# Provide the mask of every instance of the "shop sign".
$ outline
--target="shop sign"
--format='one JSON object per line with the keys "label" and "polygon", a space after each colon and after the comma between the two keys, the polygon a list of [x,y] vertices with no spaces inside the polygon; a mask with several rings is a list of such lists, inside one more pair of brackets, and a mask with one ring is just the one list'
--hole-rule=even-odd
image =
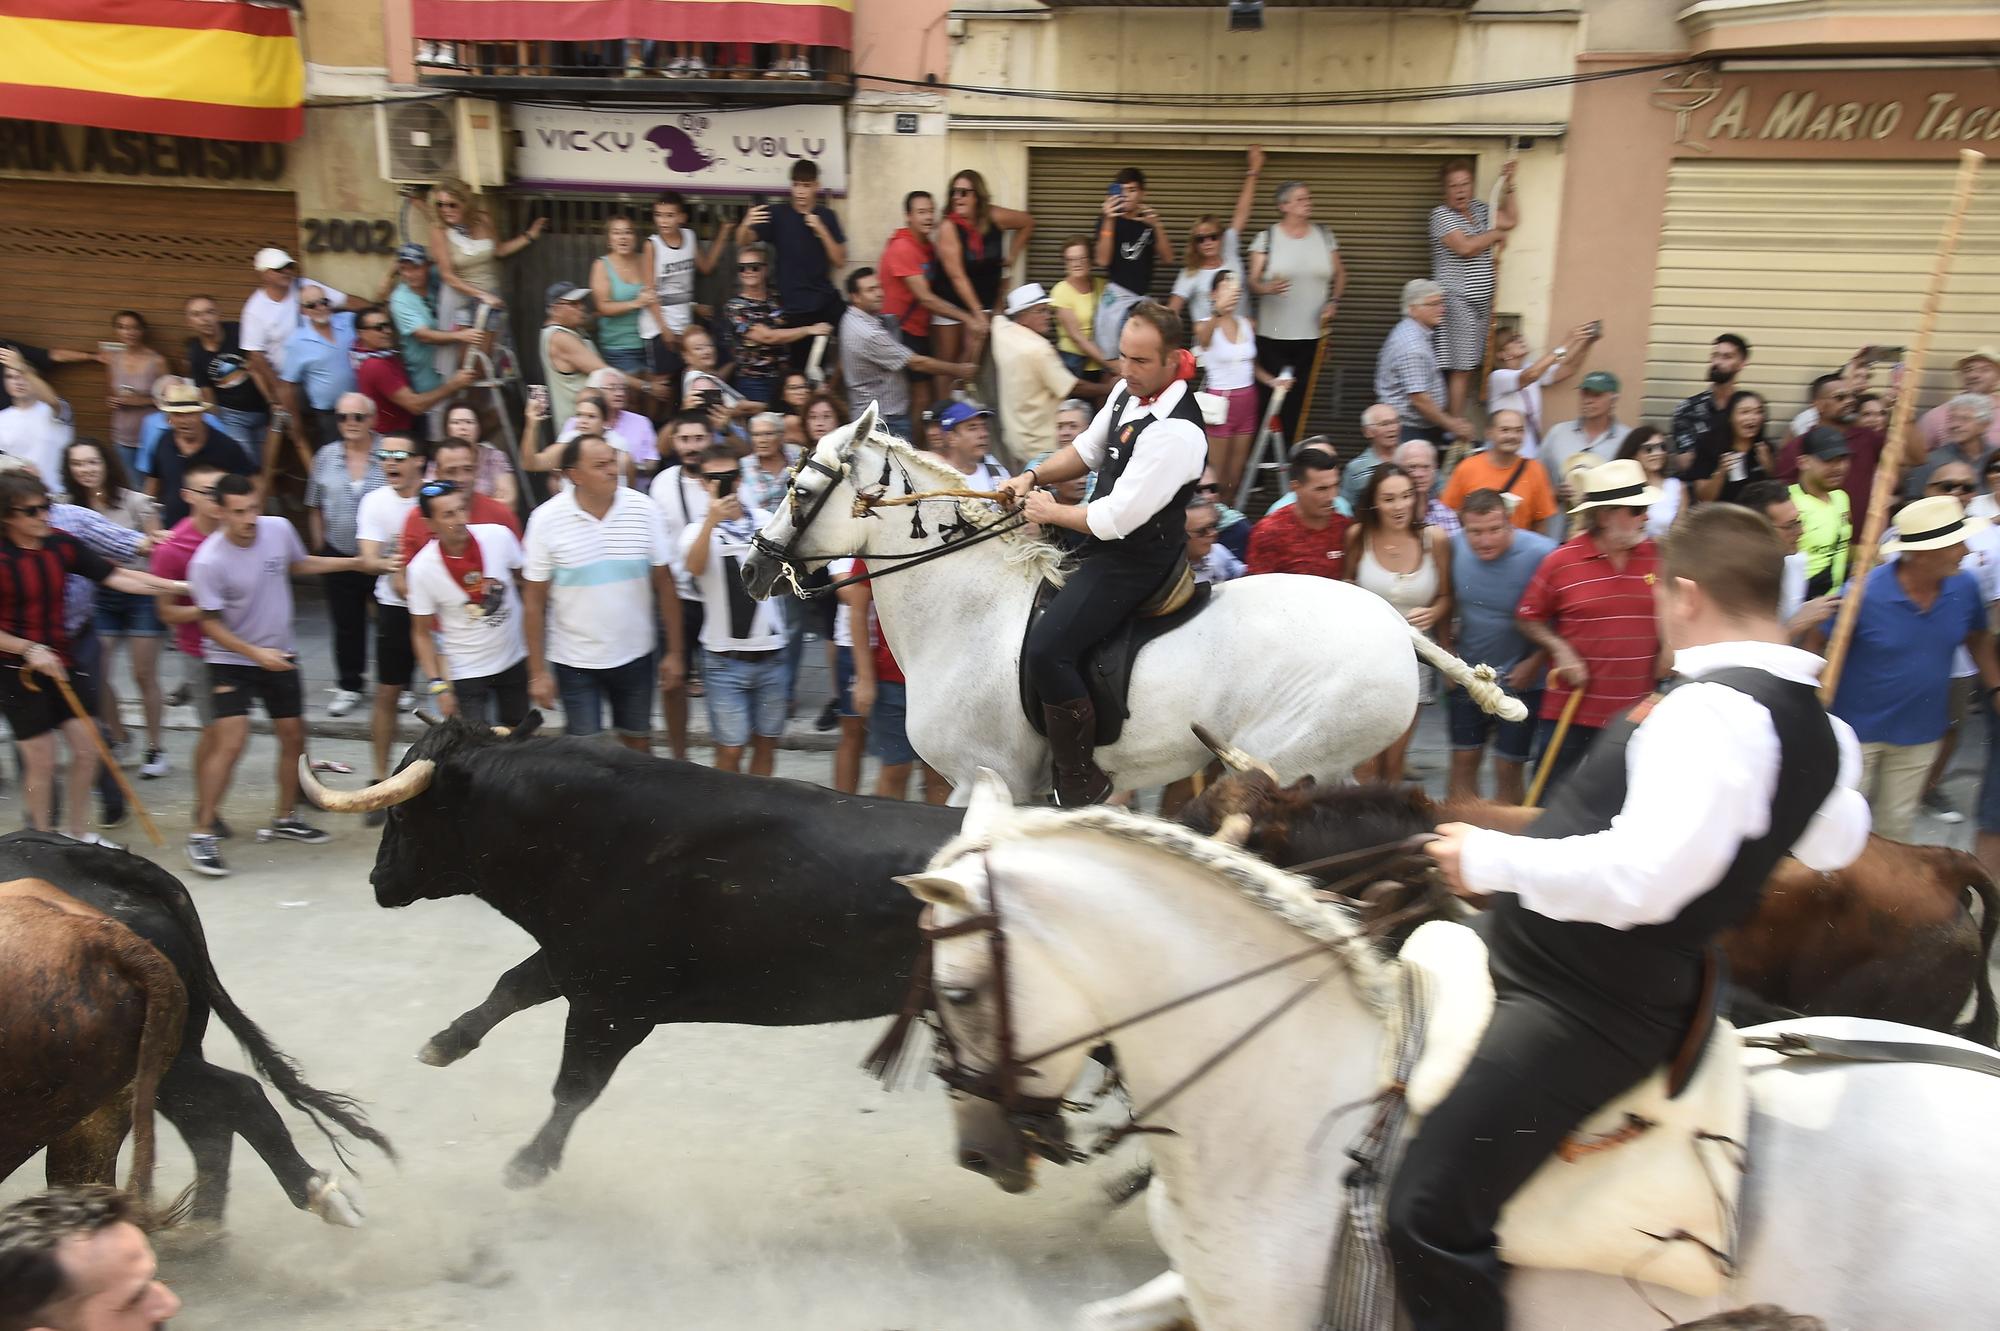
{"label": "shop sign", "polygon": [[176,181],[200,179],[242,183],[278,181],[284,175],[287,149],[283,143],[238,141],[172,136],[36,121],[0,120],[0,171],[155,178]]}
{"label": "shop sign", "polygon": [[817,162],[823,190],[845,193],[845,140],[841,108],[830,105],[804,105],[719,111],[709,110],[603,111],[516,104],[511,111],[514,133],[513,184],[535,186],[630,190],[673,188],[711,193],[784,193],[795,161]]}
{"label": "shop sign", "polygon": [[1676,151],[1685,154],[1722,157],[1948,157],[1969,146],[1988,151],[2000,140],[2000,97],[1991,78],[1958,78],[1959,71],[1924,72],[1912,69],[1729,75],[1706,70],[1672,75],[1653,97],[1654,106],[1674,114]]}

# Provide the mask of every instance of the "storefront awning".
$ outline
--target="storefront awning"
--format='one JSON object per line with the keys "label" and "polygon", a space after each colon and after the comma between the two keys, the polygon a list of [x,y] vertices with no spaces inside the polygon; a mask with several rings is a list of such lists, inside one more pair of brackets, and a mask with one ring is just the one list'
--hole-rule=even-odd
{"label": "storefront awning", "polygon": [[0,117],[195,137],[272,142],[295,140],[303,131],[304,68],[290,10],[229,0],[0,0]]}
{"label": "storefront awning", "polygon": [[790,43],[848,49],[851,45],[853,0],[413,0],[414,35],[421,40],[482,41],[580,41],[628,39],[714,43]]}

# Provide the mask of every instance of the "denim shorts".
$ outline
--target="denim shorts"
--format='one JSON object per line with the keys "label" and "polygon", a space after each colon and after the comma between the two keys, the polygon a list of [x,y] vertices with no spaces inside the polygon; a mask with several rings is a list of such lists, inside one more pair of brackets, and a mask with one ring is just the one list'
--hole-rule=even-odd
{"label": "denim shorts", "polygon": [[600,356],[607,366],[635,376],[643,376],[651,372],[647,350],[642,346],[638,348],[604,348],[600,350]]}
{"label": "denim shorts", "polygon": [[107,636],[159,637],[164,635],[164,626],[158,616],[155,601],[151,595],[128,593],[100,586],[95,593],[94,625],[97,633]]}
{"label": "denim shorts", "polygon": [[855,678],[855,671],[853,649],[847,646],[836,646],[835,676],[836,694],[835,700],[837,713],[842,718],[859,717],[853,699],[853,685]]}
{"label": "denim shorts", "polygon": [[1452,687],[1447,691],[1450,743],[1455,751],[1483,750],[1490,736],[1494,738],[1495,755],[1499,760],[1518,764],[1527,762],[1531,754],[1542,690],[1537,688],[1516,694],[1527,710],[1526,718],[1518,722],[1507,722],[1484,711],[1463,689]]}
{"label": "denim shorts", "polygon": [[608,702],[614,729],[622,736],[650,736],[655,678],[653,658],[649,653],[622,665],[603,669],[591,669],[553,663],[558,692],[565,715],[565,733],[572,736],[590,736],[603,732],[603,707]]}
{"label": "denim shorts", "polygon": [[886,766],[909,765],[918,756],[910,745],[906,732],[906,683],[882,681],[877,684],[877,698],[868,720],[868,753]]}
{"label": "denim shorts", "polygon": [[702,657],[705,698],[714,743],[720,747],[742,748],[754,735],[771,739],[783,734],[787,717],[786,681],[787,673],[783,651],[775,651],[752,661],[705,650]]}

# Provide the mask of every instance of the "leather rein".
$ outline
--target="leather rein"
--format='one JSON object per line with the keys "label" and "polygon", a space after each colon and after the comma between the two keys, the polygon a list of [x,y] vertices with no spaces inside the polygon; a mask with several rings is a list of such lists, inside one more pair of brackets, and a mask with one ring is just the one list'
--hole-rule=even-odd
{"label": "leather rein", "polygon": [[[760,532],[752,538],[752,549],[779,563],[794,594],[807,600],[915,567],[1025,526],[1025,510],[1018,509],[995,522],[977,526],[961,516],[939,526],[940,547],[901,556],[869,556],[869,571],[809,587],[801,582],[810,572],[806,564],[860,556],[849,554],[797,554],[793,548],[831,499],[839,482],[849,480],[847,471],[822,464],[811,452],[805,452],[795,468],[787,497],[793,521],[791,532],[782,543],[771,541]],[[912,506],[911,539],[926,539],[929,535],[919,507],[929,500],[1003,499],[1000,493],[970,490],[918,491],[907,470],[895,465],[894,470],[901,471],[906,493],[894,496],[856,491],[855,516],[878,517],[877,508]],[[830,483],[801,508],[797,480],[809,469],[828,478]],[[893,456],[885,450],[878,490],[886,491],[893,479]]]}
{"label": "leather rein", "polygon": [[[1033,1153],[1060,1165],[1102,1156],[1130,1134],[1172,1134],[1146,1121],[1203,1079],[1347,966],[1339,956],[1143,1106],[1133,1110],[1124,1124],[1107,1131],[1087,1150],[1069,1145],[1062,1115],[1074,1103],[1063,1097],[1025,1094],[1020,1081],[1036,1074],[1034,1065],[1055,1055],[1102,1043],[1115,1033],[1292,966],[1331,947],[1319,941],[1251,969],[1027,1054],[1017,1052],[1005,926],[998,880],[986,858],[988,909],[947,925],[934,925],[927,906],[918,925],[923,944],[905,1004],[869,1065],[887,1065],[882,1053],[900,1046],[911,1024],[920,1017],[933,1028],[934,1072],[952,1091],[998,1105]],[[970,1067],[939,1014],[932,970],[932,948],[936,942],[982,933],[987,940],[994,997],[997,1062],[989,1070]],[[1431,837],[1422,835],[1347,852],[1296,867],[1306,869],[1359,862],[1364,867],[1320,891],[1322,897],[1353,909],[1367,909],[1369,903],[1344,895],[1344,890],[1417,858]],[[1364,925],[1362,936],[1373,938],[1437,906],[1435,881],[1419,902]]]}

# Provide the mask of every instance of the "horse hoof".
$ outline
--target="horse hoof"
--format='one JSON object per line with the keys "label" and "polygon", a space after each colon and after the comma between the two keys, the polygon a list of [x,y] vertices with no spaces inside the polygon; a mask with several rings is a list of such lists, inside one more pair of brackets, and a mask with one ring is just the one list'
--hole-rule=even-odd
{"label": "horse hoof", "polygon": [[308,1209],[330,1225],[357,1229],[364,1226],[365,1212],[358,1191],[351,1188],[344,1190],[338,1180],[322,1172],[314,1175],[308,1186]]}
{"label": "horse hoof", "polygon": [[552,1171],[551,1166],[523,1151],[515,1156],[503,1172],[503,1183],[508,1189],[518,1191],[534,1187],[544,1182]]}
{"label": "horse hoof", "polygon": [[417,1055],[420,1062],[433,1067],[443,1067],[451,1065],[466,1056],[476,1046],[462,1047],[446,1042],[445,1036],[441,1035],[431,1039]]}

